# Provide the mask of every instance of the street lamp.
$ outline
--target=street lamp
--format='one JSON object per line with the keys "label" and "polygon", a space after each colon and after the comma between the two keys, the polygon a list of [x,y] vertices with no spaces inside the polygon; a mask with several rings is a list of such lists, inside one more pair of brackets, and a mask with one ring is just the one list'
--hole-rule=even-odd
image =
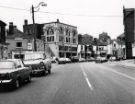
{"label": "street lamp", "polygon": [[[40,6],[46,6],[48,5],[43,2],[40,2],[35,8],[32,4],[32,14],[33,26],[33,30],[34,42],[34,51],[37,51],[36,38],[35,29],[35,25],[34,12],[38,12],[40,8]],[[38,10],[33,10],[36,9]]]}

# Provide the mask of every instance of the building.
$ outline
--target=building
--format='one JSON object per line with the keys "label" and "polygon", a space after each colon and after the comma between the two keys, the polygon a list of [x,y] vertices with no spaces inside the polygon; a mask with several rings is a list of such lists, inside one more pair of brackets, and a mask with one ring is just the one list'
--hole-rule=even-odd
{"label": "building", "polygon": [[50,51],[51,51],[53,56],[58,57],[68,57],[68,58],[72,56],[76,56],[77,54],[78,39],[78,35],[77,28],[78,27],[70,25],[63,23],[61,23],[58,19],[56,20],[58,21],[54,22],[45,23],[43,29],[46,47],[50,47]]}
{"label": "building", "polygon": [[98,40],[97,39],[96,45],[94,42],[93,46],[93,50],[95,55],[98,56],[106,56],[108,51],[107,46],[107,44],[105,43],[103,43]]}
{"label": "building", "polygon": [[123,8],[124,20],[123,18],[124,28],[125,39],[126,45],[125,43],[126,47],[126,58],[129,59],[133,58],[132,53],[132,44],[134,44],[135,42],[135,9],[133,8],[125,8],[127,9]]}
{"label": "building", "polygon": [[7,46],[8,44],[6,42],[6,23],[4,23],[4,22],[0,20],[0,60],[2,58],[6,58],[7,56]]}
{"label": "building", "polygon": [[29,36],[34,36],[34,33],[32,32],[36,32],[35,33],[37,39],[41,39],[43,37],[41,37],[43,34],[43,28],[44,24],[39,24],[35,23],[35,25],[34,30],[36,31],[33,31],[33,24],[28,24],[28,20],[24,20],[23,30],[24,34],[28,35]]}
{"label": "building", "polygon": [[83,35],[79,34],[78,37],[78,51],[77,49],[78,56],[79,58],[83,58],[88,59],[92,56],[93,50],[93,44],[92,46],[93,42],[93,37],[91,35],[85,34]]}
{"label": "building", "polygon": [[[21,31],[14,25],[13,24],[11,21],[9,24],[8,34],[7,32],[6,42],[10,45],[8,45],[8,57],[11,58],[17,58],[24,59],[25,52],[29,51],[33,51],[34,50],[33,41],[33,35],[29,35],[25,34]],[[42,40],[37,39],[37,50],[40,51],[44,51],[44,44]]]}

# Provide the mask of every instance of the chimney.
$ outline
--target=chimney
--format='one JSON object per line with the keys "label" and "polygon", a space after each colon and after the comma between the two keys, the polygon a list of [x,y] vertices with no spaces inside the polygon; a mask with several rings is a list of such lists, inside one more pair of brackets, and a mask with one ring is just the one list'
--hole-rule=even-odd
{"label": "chimney", "polygon": [[24,25],[28,25],[28,20],[26,18],[24,21]]}
{"label": "chimney", "polygon": [[9,22],[9,33],[10,35],[14,34],[14,31],[13,22]]}
{"label": "chimney", "polygon": [[58,18],[57,20],[58,24],[60,22]]}

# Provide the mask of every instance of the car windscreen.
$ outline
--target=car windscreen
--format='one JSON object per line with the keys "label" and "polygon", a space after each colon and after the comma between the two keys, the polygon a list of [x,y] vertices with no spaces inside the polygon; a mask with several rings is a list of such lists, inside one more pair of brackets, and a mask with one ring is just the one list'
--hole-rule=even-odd
{"label": "car windscreen", "polygon": [[15,63],[13,62],[0,62],[0,70],[9,69],[11,69],[15,68]]}

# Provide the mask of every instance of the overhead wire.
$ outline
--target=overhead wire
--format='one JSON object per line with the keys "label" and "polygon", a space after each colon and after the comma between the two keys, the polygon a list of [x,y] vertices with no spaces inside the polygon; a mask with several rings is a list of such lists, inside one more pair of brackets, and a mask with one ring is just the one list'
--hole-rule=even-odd
{"label": "overhead wire", "polygon": [[[75,16],[89,17],[115,17],[120,18],[123,16],[119,15],[91,15],[77,14],[66,13],[54,12],[48,12],[42,11],[38,11],[39,13],[43,13],[55,15],[62,15]],[[31,12],[31,10],[19,8],[12,7],[6,6],[1,6],[0,4],[0,8],[5,8],[9,9],[18,10],[29,12]]]}

